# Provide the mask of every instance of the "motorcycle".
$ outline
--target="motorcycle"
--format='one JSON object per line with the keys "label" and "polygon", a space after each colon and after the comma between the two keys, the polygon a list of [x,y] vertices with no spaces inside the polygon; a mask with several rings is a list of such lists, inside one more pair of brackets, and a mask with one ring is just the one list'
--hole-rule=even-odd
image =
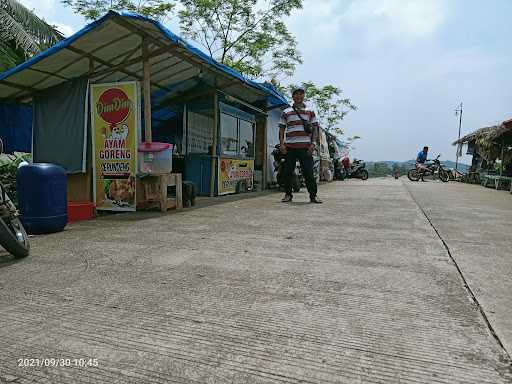
{"label": "motorcycle", "polygon": [[434,180],[437,176],[443,182],[449,182],[449,172],[444,169],[439,159],[441,155],[438,155],[435,159],[430,162],[425,164],[426,168],[422,170],[417,167],[410,169],[407,174],[409,180],[414,181],[418,181],[421,179],[423,182],[425,176],[432,176]]}
{"label": "motorcycle", "polygon": [[[281,187],[285,186],[284,170],[285,160],[285,155],[281,152],[280,148],[280,144],[277,144],[272,152],[272,155],[274,159],[273,166],[276,173],[277,184]],[[304,185],[302,173],[299,162],[296,162],[296,166],[294,171],[292,174],[292,188],[294,192],[299,192],[302,186]]]}
{"label": "motorcycle", "polygon": [[[7,193],[4,185],[0,181],[0,245],[7,251],[17,258],[20,258],[28,256],[30,247],[27,234],[19,218],[19,212]],[[0,154],[3,153],[3,144],[0,140]]]}
{"label": "motorcycle", "polygon": [[348,175],[345,176],[345,178],[355,178],[363,180],[367,180],[369,176],[368,171],[364,168],[366,168],[366,163],[361,160],[357,160],[355,158],[350,167],[350,171],[349,171]]}

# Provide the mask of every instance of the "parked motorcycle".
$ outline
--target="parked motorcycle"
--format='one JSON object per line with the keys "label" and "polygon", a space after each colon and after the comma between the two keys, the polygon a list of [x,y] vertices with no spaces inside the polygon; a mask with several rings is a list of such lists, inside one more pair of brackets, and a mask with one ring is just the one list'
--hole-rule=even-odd
{"label": "parked motorcycle", "polygon": [[361,160],[356,160],[355,158],[350,167],[350,171],[348,175],[344,176],[347,178],[355,178],[363,180],[367,180],[369,176],[368,171],[364,168],[366,168],[366,163]]}
{"label": "parked motorcycle", "polygon": [[435,179],[437,177],[444,182],[449,182],[449,172],[444,168],[439,159],[441,155],[439,155],[433,160],[425,164],[426,168],[423,170],[418,169],[418,167],[413,168],[409,170],[407,175],[410,181],[418,181],[421,179],[423,182],[425,176],[431,176]]}
{"label": "parked motorcycle", "polygon": [[[285,159],[285,155],[281,152],[280,148],[280,144],[277,144],[272,152],[274,160],[273,164],[276,175],[277,182],[280,187],[285,187],[284,171]],[[301,187],[304,185],[302,173],[299,162],[296,162],[296,167],[292,175],[293,180],[292,183],[292,187],[294,192],[299,192]]]}
{"label": "parked motorcycle", "polygon": [[[7,194],[5,186],[0,182],[0,245],[6,250],[14,256],[18,258],[26,257],[29,253],[30,245],[29,246],[28,236],[20,220],[18,211],[15,205]],[[3,153],[3,144],[0,140],[0,154]]]}

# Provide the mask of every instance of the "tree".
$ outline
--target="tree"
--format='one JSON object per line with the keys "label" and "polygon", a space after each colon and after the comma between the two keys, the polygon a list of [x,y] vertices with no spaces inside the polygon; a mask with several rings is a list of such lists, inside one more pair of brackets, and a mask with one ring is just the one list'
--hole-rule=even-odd
{"label": "tree", "polygon": [[294,72],[297,65],[303,62],[297,48],[297,42],[282,20],[294,10],[302,8],[302,0],[180,0],[184,8],[179,12],[181,29],[184,36],[192,39],[205,48],[210,56],[218,61],[235,69],[247,76],[254,79],[259,78],[274,79],[280,76],[291,76]]}
{"label": "tree", "polygon": [[377,162],[373,164],[373,167],[368,167],[369,175],[372,177],[384,177],[391,174],[391,170],[388,165],[384,162]]}
{"label": "tree", "polygon": [[135,12],[151,18],[162,20],[174,7],[174,1],[156,0],[61,0],[63,4],[70,6],[75,12],[80,14],[90,20],[95,20],[111,10],[118,11],[126,11]]}
{"label": "tree", "polygon": [[16,0],[0,0],[0,71],[3,71],[22,62],[41,51],[58,42],[63,36],[59,31],[42,20]]}
{"label": "tree", "polygon": [[[288,85],[288,94],[294,89],[301,88],[305,89],[305,98],[312,106],[316,110],[321,127],[333,135],[343,135],[343,131],[339,124],[350,111],[354,111],[358,108],[352,104],[351,99],[342,97],[343,92],[341,88],[333,85],[327,85],[322,87],[318,86],[311,81],[307,81],[299,85]],[[360,138],[359,136],[354,136],[346,140],[350,143]]]}

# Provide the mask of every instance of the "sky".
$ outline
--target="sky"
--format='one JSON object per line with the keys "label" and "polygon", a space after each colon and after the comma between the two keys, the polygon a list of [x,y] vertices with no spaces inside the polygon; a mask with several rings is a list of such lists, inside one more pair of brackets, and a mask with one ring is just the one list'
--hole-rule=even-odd
{"label": "sky", "polygon": [[[455,148],[450,144],[457,139],[459,120],[453,110],[463,102],[462,135],[482,127],[498,124],[504,120],[512,118],[512,52],[510,48],[512,0],[336,0],[304,0],[304,9],[294,12],[286,21],[290,30],[297,38],[304,62],[297,70],[290,82],[313,81],[320,85],[332,84],[340,87],[358,108],[356,112],[350,112],[341,124],[348,136],[358,135],[363,138],[356,142],[352,156],[370,161],[387,160],[405,161],[413,158],[424,145],[428,145],[433,155],[442,154],[443,160],[455,160]],[[68,35],[80,29],[86,21],[61,4],[60,0],[20,0],[23,4]],[[177,23],[170,18],[167,25],[177,33]],[[469,162],[469,157],[465,156],[463,162]]]}

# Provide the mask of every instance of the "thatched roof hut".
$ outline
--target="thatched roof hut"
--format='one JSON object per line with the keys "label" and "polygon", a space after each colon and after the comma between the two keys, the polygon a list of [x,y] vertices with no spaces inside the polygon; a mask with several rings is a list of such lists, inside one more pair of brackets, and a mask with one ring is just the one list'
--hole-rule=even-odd
{"label": "thatched roof hut", "polygon": [[477,139],[481,139],[482,138],[487,137],[495,131],[498,130],[499,126],[492,126],[488,127],[484,127],[477,130],[468,134],[457,140],[452,143],[452,145],[464,144],[476,141]]}
{"label": "thatched roof hut", "polygon": [[474,147],[476,153],[480,154],[483,158],[489,162],[492,162],[498,158],[504,157],[510,157],[508,151],[504,154],[504,146],[512,144],[512,119],[505,121],[499,125],[486,127],[481,128],[473,132],[468,134],[452,143],[454,145],[458,145],[467,144]]}

